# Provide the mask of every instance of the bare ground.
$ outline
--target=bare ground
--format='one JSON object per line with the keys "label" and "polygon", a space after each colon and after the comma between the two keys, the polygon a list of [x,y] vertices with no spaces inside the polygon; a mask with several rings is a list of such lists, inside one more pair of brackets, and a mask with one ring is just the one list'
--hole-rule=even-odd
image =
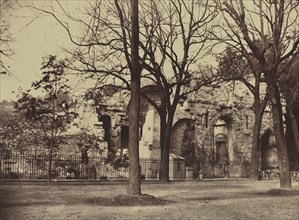
{"label": "bare ground", "polygon": [[48,219],[78,219],[82,220],[97,219],[149,219],[153,220],[158,219],[206,219],[213,220],[220,219],[224,220],[241,219],[246,219],[258,220],[262,219],[293,220],[299,220],[299,208],[298,183],[294,183],[295,190],[291,191],[272,190],[279,187],[278,182],[259,182],[254,185],[247,181],[239,181],[232,180],[228,181],[190,181],[172,182],[168,184],[148,183],[142,184],[142,193],[145,194],[142,198],[138,197],[130,197],[126,196],[126,184],[108,184],[96,183],[92,184],[74,183],[54,183],[50,185],[39,183],[18,183],[11,184],[5,183],[1,183],[0,188],[0,220],[10,220],[35,219],[39,220]]}

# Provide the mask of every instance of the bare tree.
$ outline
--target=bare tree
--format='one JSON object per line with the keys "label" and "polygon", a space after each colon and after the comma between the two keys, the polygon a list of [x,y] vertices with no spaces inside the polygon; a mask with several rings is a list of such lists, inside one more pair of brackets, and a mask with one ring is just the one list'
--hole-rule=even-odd
{"label": "bare tree", "polygon": [[[289,129],[291,136],[291,140],[287,140],[287,144],[292,146],[288,146],[290,159],[293,158],[293,162],[295,162],[294,167],[298,166],[299,152],[299,130],[297,121],[299,120],[298,112],[299,82],[299,60],[298,58],[288,70],[287,72],[283,74],[280,80],[279,84],[280,84],[283,95],[286,102],[286,116],[290,123],[286,123],[286,134]],[[291,153],[295,153],[295,155],[291,155]],[[293,144],[292,142],[293,139]]]}
{"label": "bare tree", "polygon": [[[202,0],[192,0],[187,2],[180,0],[171,0],[167,1],[141,1],[139,9],[139,28],[140,32],[139,43],[139,62],[144,70],[141,75],[142,85],[154,85],[161,97],[159,104],[146,93],[141,94],[157,111],[160,117],[160,136],[161,158],[160,181],[169,182],[169,151],[170,137],[176,108],[180,100],[186,100],[188,94],[200,90],[203,86],[212,84],[215,78],[212,67],[203,67],[199,64],[201,58],[209,52],[211,48],[207,44],[217,12],[214,1]],[[114,2],[100,1],[90,4],[86,10],[86,20],[76,18],[68,13],[57,0],[58,5],[68,20],[79,22],[84,28],[84,35],[75,36],[69,24],[55,13],[43,9],[39,9],[52,16],[59,22],[66,31],[73,43],[78,46],[77,51],[68,51],[74,56],[73,69],[81,73],[88,73],[87,77],[92,77],[96,79],[99,85],[94,88],[100,89],[107,86],[117,87],[122,89],[131,90],[133,81],[130,77],[132,73],[136,74],[133,69],[133,58],[135,59],[133,38],[133,21],[130,15],[132,9],[128,1],[121,1],[115,0]]]}
{"label": "bare tree", "polygon": [[[203,67],[199,65],[201,57],[210,51],[206,43],[212,30],[213,20],[216,16],[215,5],[210,5],[209,1],[201,0],[194,0],[187,3],[180,0],[173,0],[169,1],[142,1],[140,17],[140,41],[141,53],[140,62],[144,70],[142,76],[143,85],[153,85],[160,96],[159,102],[145,92],[140,94],[157,110],[160,117],[160,137],[161,159],[160,173],[159,177],[162,182],[169,182],[169,149],[171,134],[175,111],[179,102],[186,99],[189,94],[199,90],[204,86],[210,85],[214,82],[215,78],[212,67]],[[124,71],[125,67],[119,63],[115,66],[115,57],[116,51],[124,52],[124,57],[129,57],[132,55],[126,52],[130,46],[126,36],[130,34],[130,21],[126,14],[126,3],[116,5],[121,31],[117,33],[121,41],[126,42],[119,48],[117,41],[113,42],[109,50],[109,54],[104,57],[114,64],[113,71],[117,65],[122,72],[117,74],[116,78],[121,81],[123,85],[129,85]],[[105,23],[106,27],[116,32],[115,25],[108,22],[106,17]],[[83,59],[88,66],[91,62],[86,60],[86,55]]]}
{"label": "bare tree", "polygon": [[[139,151],[139,126],[140,94],[140,88],[141,66],[139,62],[139,29],[138,6],[138,0],[131,0],[132,28],[131,37],[131,53],[132,51],[131,60],[131,92],[129,118],[129,175],[128,194],[141,194],[140,179]],[[116,0],[116,6],[118,3]]]}
{"label": "bare tree", "polygon": [[212,67],[200,66],[200,59],[207,53],[209,53],[208,40],[213,28],[214,19],[217,15],[217,11],[212,1],[196,0],[186,2],[179,0],[173,0],[161,2],[152,1],[145,5],[143,9],[144,14],[141,19],[143,27],[142,35],[144,40],[140,43],[145,56],[142,63],[144,68],[150,74],[144,76],[156,86],[160,94],[160,103],[156,103],[149,97],[145,97],[154,107],[157,111],[160,117],[160,140],[161,154],[160,179],[163,182],[169,182],[169,158],[170,140],[175,112],[179,101],[185,101],[190,93],[198,91],[204,86],[211,85],[215,79]]}
{"label": "bare tree", "polygon": [[9,30],[9,10],[11,9],[12,1],[10,0],[1,0],[0,3],[0,69],[0,74],[5,74],[9,73],[9,68],[5,65],[4,61],[4,57],[10,57],[13,53],[12,48],[11,50],[10,43],[11,43],[13,39],[11,34]]}
{"label": "bare tree", "polygon": [[224,81],[238,81],[242,83],[246,86],[253,96],[253,111],[255,116],[254,121],[254,125],[252,128],[253,135],[252,136],[251,163],[250,177],[252,181],[257,181],[258,179],[259,158],[260,140],[260,135],[263,117],[265,108],[268,102],[268,94],[262,94],[261,89],[261,83],[263,82],[262,73],[261,71],[255,68],[256,61],[253,57],[249,56],[245,57],[243,53],[235,48],[228,46],[224,52],[224,53],[218,56],[218,62],[219,74],[223,77]]}
{"label": "bare tree", "polygon": [[224,1],[222,10],[226,24],[221,26],[219,33],[225,35],[227,42],[241,50],[245,57],[249,55],[256,59],[256,69],[263,73],[267,88],[271,105],[274,129],[274,133],[277,145],[280,171],[280,184],[281,188],[291,188],[289,161],[284,134],[280,88],[278,83],[280,78],[292,64],[296,58],[299,51],[298,47],[299,43],[299,35],[298,31],[299,17],[298,10],[299,2],[295,0],[286,1],[282,0],[276,0],[270,1],[266,0],[252,1],[246,1],[241,0],[237,1]]}

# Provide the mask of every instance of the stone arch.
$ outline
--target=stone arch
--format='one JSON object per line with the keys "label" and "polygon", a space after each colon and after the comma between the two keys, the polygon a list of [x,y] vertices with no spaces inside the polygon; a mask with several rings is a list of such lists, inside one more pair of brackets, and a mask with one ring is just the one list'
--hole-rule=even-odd
{"label": "stone arch", "polygon": [[193,157],[194,155],[194,133],[195,129],[194,124],[194,120],[187,118],[182,118],[184,119],[179,119],[173,126],[172,130],[170,146],[170,152],[186,158]]}
{"label": "stone arch", "polygon": [[210,121],[209,123],[211,127],[213,127],[219,119],[223,120],[229,124],[232,125],[234,123],[235,119],[235,117],[233,113],[230,109],[226,109],[221,111],[218,111],[211,119],[210,117]]}
{"label": "stone arch", "polygon": [[261,170],[266,170],[277,169],[278,167],[278,162],[277,149],[274,134],[272,128],[269,128],[264,130],[261,136]]}
{"label": "stone arch", "polygon": [[235,117],[233,113],[230,109],[225,109],[220,111],[212,118],[210,124],[213,144],[212,145],[212,153],[213,177],[222,177],[230,175],[230,167],[233,167],[234,159],[235,155],[234,148],[236,138],[235,135]]}
{"label": "stone arch", "polygon": [[201,169],[200,160],[197,147],[195,143],[196,143],[195,130],[195,120],[188,118],[182,118],[177,121],[173,126],[171,135],[170,148],[170,153],[172,153],[183,157],[186,159],[185,164],[186,167],[186,171],[191,178],[198,178],[199,174],[199,170]]}

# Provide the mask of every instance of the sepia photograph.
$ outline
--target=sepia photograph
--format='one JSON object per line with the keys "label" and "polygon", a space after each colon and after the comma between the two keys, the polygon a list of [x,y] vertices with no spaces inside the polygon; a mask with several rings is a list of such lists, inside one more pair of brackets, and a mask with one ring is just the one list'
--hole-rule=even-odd
{"label": "sepia photograph", "polygon": [[299,220],[299,0],[0,0],[0,220],[96,220],[125,219],[132,220],[185,220]]}

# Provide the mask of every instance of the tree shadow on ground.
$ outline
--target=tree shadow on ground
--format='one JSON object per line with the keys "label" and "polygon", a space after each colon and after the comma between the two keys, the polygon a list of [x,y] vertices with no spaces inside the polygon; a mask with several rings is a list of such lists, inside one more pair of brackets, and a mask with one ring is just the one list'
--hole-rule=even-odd
{"label": "tree shadow on ground", "polygon": [[9,197],[0,197],[0,208],[20,207],[41,206],[69,205],[84,205],[107,206],[159,206],[168,204],[174,202],[168,200],[157,198],[153,196],[145,194],[139,195],[135,195],[122,194],[109,197],[89,197],[88,195],[79,197],[75,195],[67,195],[55,197],[50,198],[44,195],[44,197],[41,201],[41,198],[35,201],[31,197],[27,198],[21,197],[19,199],[16,197],[11,198]]}
{"label": "tree shadow on ground", "polygon": [[101,206],[157,206],[166,205],[170,203],[173,203],[173,201],[165,200],[149,195],[145,194],[139,195],[130,195],[125,194],[121,195],[118,195],[110,198],[106,197],[100,197],[88,199],[83,200],[87,203],[87,204]]}

